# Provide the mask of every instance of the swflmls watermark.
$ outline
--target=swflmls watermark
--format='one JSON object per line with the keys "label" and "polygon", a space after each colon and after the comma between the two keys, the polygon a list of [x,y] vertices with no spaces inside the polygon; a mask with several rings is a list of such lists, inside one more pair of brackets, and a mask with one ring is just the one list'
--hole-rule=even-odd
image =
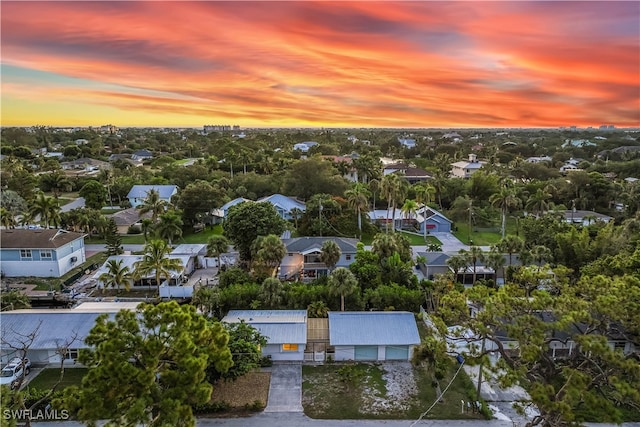
{"label": "swflmls watermark", "polygon": [[46,421],[63,421],[69,419],[69,414],[68,410],[57,410],[45,409],[37,410],[21,409],[15,410],[5,409],[2,413],[3,418],[6,420],[28,420],[35,421],[33,420]]}

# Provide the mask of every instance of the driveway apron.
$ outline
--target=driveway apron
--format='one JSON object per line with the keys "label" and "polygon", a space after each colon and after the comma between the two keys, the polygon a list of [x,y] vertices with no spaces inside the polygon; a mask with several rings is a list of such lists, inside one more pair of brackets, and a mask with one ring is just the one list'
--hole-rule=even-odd
{"label": "driveway apron", "polygon": [[265,412],[303,412],[301,400],[302,394],[302,367],[301,363],[291,364],[281,364],[276,363],[272,366],[268,402]]}

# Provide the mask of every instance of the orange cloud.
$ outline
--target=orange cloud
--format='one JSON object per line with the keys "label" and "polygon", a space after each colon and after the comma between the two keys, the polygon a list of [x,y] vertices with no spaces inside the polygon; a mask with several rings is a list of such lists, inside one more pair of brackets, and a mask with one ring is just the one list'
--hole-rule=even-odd
{"label": "orange cloud", "polygon": [[[3,124],[12,124],[26,103],[37,107],[46,93],[46,106],[76,102],[98,122],[110,121],[104,111],[123,111],[131,123],[163,126],[170,122],[196,126],[206,123],[233,121],[243,125],[394,126],[522,126],[597,125],[605,122],[625,126],[640,126],[640,45],[637,38],[638,3],[612,2],[523,3],[519,2],[275,2],[2,2]],[[33,116],[33,123],[47,123],[47,117]],[[43,114],[43,104],[33,110]],[[19,99],[21,108],[12,110]]]}

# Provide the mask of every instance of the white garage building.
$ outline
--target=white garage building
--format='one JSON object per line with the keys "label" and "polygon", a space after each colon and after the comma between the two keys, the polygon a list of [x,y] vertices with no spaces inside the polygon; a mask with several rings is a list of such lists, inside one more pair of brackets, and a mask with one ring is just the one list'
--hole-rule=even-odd
{"label": "white garage building", "polygon": [[366,312],[329,312],[329,335],[330,345],[335,348],[335,360],[380,361],[406,361],[411,359],[414,347],[420,344],[420,339],[414,314],[409,312],[395,312],[391,311],[379,312]]}

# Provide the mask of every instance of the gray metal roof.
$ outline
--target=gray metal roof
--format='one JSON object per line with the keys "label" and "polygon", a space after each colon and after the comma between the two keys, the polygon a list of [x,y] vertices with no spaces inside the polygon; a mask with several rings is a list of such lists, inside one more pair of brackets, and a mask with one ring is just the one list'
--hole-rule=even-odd
{"label": "gray metal roof", "polygon": [[221,321],[228,323],[237,323],[242,320],[254,327],[263,335],[267,337],[268,344],[299,343],[306,343],[307,331],[306,319],[307,315],[306,310],[231,310]]}
{"label": "gray metal roof", "polygon": [[331,345],[416,345],[420,343],[420,339],[414,314],[409,312],[395,312],[391,311],[379,312],[364,312],[329,312],[329,332]]}
{"label": "gray metal roof", "polygon": [[126,198],[133,198],[144,199],[148,197],[148,193],[152,190],[157,191],[160,199],[170,199],[173,194],[177,192],[178,188],[176,185],[134,185],[131,189]]}
{"label": "gray metal roof", "polygon": [[[35,338],[29,347],[32,350],[40,350],[55,349],[70,342],[75,335],[76,339],[69,348],[84,348],[89,347],[83,342],[93,327],[96,319],[101,313],[81,311],[76,312],[70,311],[61,311],[48,313],[38,312],[31,313],[21,312],[17,313],[9,312],[2,313],[1,332],[2,340],[15,347],[21,347],[20,343],[25,341],[25,337],[37,330],[38,331]],[[7,350],[8,346],[3,345],[3,350]],[[109,314],[112,318],[115,313]]]}

